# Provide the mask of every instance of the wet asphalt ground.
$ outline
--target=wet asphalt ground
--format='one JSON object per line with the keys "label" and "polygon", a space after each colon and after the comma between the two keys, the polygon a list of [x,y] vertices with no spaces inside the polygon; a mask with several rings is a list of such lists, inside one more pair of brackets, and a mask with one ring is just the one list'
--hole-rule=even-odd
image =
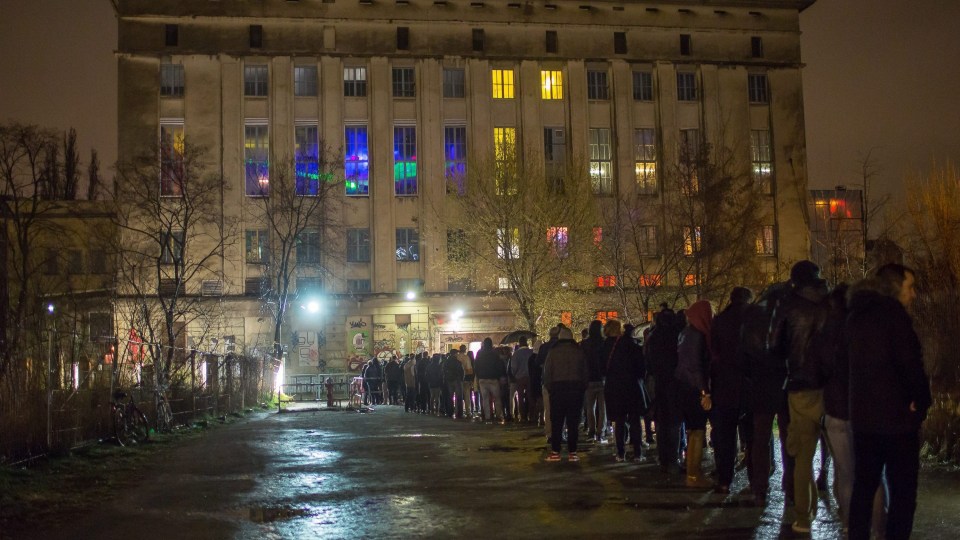
{"label": "wet asphalt ground", "polygon": [[[729,497],[685,488],[679,476],[662,474],[651,457],[646,463],[615,463],[612,444],[583,446],[580,463],[547,463],[542,430],[530,425],[496,425],[404,413],[401,407],[381,406],[368,413],[328,411],[266,414],[213,431],[199,440],[186,441],[145,474],[141,485],[54,529],[38,528],[24,538],[225,539],[369,538],[619,538],[684,539],[805,538],[790,532],[791,510],[785,510],[780,492],[772,491],[767,508],[751,507],[742,470]],[[914,539],[960,538],[960,473],[941,470],[923,473]],[[819,514],[812,533],[813,538],[842,538],[832,496],[821,492]],[[770,486],[780,486],[778,471]]]}

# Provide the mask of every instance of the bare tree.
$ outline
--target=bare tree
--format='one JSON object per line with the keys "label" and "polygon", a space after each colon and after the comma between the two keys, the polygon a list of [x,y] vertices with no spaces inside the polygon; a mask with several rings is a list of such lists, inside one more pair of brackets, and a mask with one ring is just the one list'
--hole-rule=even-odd
{"label": "bare tree", "polygon": [[132,342],[135,329],[153,362],[158,384],[167,384],[186,334],[187,327],[195,321],[211,318],[218,305],[204,297],[201,290],[203,283],[222,288],[224,280],[223,256],[235,235],[235,223],[224,217],[223,207],[224,193],[231,188],[219,176],[208,171],[205,161],[206,151],[181,137],[161,142],[160,152],[147,152],[129,162],[119,163],[117,169],[118,180],[113,198],[116,210],[119,241],[116,250],[119,279],[118,298],[128,308],[121,315],[130,324]]}
{"label": "bare tree", "polygon": [[446,206],[437,210],[441,222],[446,226],[448,258],[444,265],[451,279],[464,281],[476,288],[485,287],[510,299],[517,314],[530,330],[543,332],[565,311],[572,311],[583,304],[581,296],[591,285],[592,274],[588,269],[594,256],[593,241],[594,205],[590,177],[582,165],[570,163],[560,171],[546,171],[539,164],[543,157],[519,155],[513,138],[508,137],[496,145],[493,155],[474,156],[466,174],[452,179]]}
{"label": "bare tree", "polygon": [[101,182],[99,174],[99,170],[100,166],[97,152],[95,149],[91,149],[91,155],[88,167],[88,181],[87,200],[96,200],[99,195]]}
{"label": "bare tree", "polygon": [[314,278],[318,280],[329,278],[331,266],[341,252],[336,248],[335,235],[338,229],[342,188],[342,157],[321,142],[316,149],[306,149],[298,153],[294,159],[280,160],[272,172],[269,182],[269,191],[257,200],[259,213],[257,217],[263,228],[245,232],[247,262],[261,263],[262,267],[260,294],[264,309],[269,312],[273,322],[274,356],[278,359],[282,358],[281,328],[287,315],[293,291],[302,294],[306,288],[295,284],[294,279]]}

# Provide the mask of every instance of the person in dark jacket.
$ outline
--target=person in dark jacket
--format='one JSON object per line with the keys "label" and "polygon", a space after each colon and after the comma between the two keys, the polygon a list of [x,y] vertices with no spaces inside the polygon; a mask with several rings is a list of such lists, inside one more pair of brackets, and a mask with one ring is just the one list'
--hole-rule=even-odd
{"label": "person in dark jacket", "polygon": [[418,390],[417,407],[417,411],[422,414],[429,414],[430,391],[428,381],[427,373],[430,362],[430,356],[425,350],[417,355],[415,370]]}
{"label": "person in dark jacket", "polygon": [[[774,316],[769,342],[770,352],[787,364],[786,387],[791,422],[787,438],[787,453],[794,458],[794,492],[795,520],[792,526],[793,532],[806,533],[810,531],[812,522],[816,517],[818,502],[818,491],[813,474],[813,460],[821,433],[821,424],[823,413],[823,400],[822,383],[819,379],[817,365],[820,360],[816,350],[810,347],[816,332],[826,315],[827,307],[824,301],[827,295],[826,282],[815,272],[791,272],[792,291],[779,305]],[[809,262],[801,261],[794,268]]]}
{"label": "person in dark jacket", "polygon": [[641,463],[644,459],[642,445],[643,407],[643,396],[640,384],[645,375],[642,348],[631,338],[632,327],[628,325],[626,333],[621,327],[620,321],[613,319],[604,324],[604,332],[607,336],[603,347],[606,376],[604,390],[607,414],[613,424],[616,449],[615,461],[622,462],[625,458],[625,444],[628,431],[634,452],[633,460]]}
{"label": "person in dark jacket", "polygon": [[678,381],[680,407],[687,432],[686,483],[688,487],[708,487],[713,484],[702,471],[702,461],[705,442],[705,432],[708,413],[712,408],[710,380],[711,346],[711,330],[713,315],[712,305],[707,300],[699,300],[685,310],[688,325],[681,331],[678,343],[678,362],[675,374]]}
{"label": "person in dark jacket", "polygon": [[588,383],[584,398],[584,414],[587,426],[588,436],[598,442],[603,441],[603,433],[606,421],[606,416],[604,392],[604,383],[606,364],[606,359],[602,357],[603,341],[602,322],[598,320],[593,320],[588,329],[588,336],[580,344],[586,358],[588,369]]}
{"label": "person in dark jacket", "polygon": [[[558,324],[549,330],[549,338],[547,342],[542,343],[537,352],[537,357],[542,370],[551,347],[556,343],[559,329],[562,324]],[[543,421],[548,444],[549,444],[552,432],[552,427],[550,409],[549,389],[542,385]]]}
{"label": "person in dark jacket", "polygon": [[932,401],[928,378],[924,370],[921,345],[907,310],[915,298],[915,272],[899,264],[888,264],[878,270],[875,278],[851,291],[848,316],[844,333],[849,365],[849,410],[854,439],[854,483],[850,506],[849,534],[852,540],[865,540],[870,537],[872,505],[882,474],[886,475],[889,499],[886,532],[887,540],[906,539],[910,537],[916,505],[920,444],[920,428]]}
{"label": "person in dark jacket", "polygon": [[544,408],[542,386],[542,363],[538,357],[538,353],[532,353],[528,359],[528,372],[530,379],[530,408],[531,422],[536,422],[538,427],[543,426],[543,418]]}
{"label": "person in dark jacket", "polygon": [[676,314],[671,310],[661,310],[655,317],[654,326],[644,343],[644,354],[647,369],[651,373],[653,382],[652,391],[654,402],[654,415],[657,428],[656,433],[657,448],[660,468],[665,473],[677,468],[680,454],[680,435],[681,415],[677,398],[677,382],[674,374],[677,366],[677,344],[682,325]]}
{"label": "person in dark jacket", "polygon": [[781,488],[788,502],[793,500],[793,459],[785,450],[790,421],[784,388],[786,376],[786,364],[767,351],[767,340],[774,311],[781,301],[790,293],[791,285],[787,281],[769,286],[754,304],[746,311],[737,355],[745,375],[744,390],[751,397],[746,402],[753,415],[753,441],[750,452],[753,468],[749,479],[756,506],[765,506],[773,464],[772,428],[775,418],[778,427],[783,470]]}
{"label": "person in dark jacket", "polygon": [[463,418],[463,385],[464,369],[457,355],[458,353],[457,348],[451,347],[450,352],[442,359],[442,368],[444,384],[447,390],[444,399],[444,414],[449,417],[454,417],[458,416],[457,410],[459,409],[459,417]]}
{"label": "person in dark jacket", "polygon": [[400,400],[399,391],[402,380],[402,370],[395,356],[391,355],[389,360],[384,368],[384,376],[387,384],[388,394],[388,403],[391,405],[398,405]]}
{"label": "person in dark jacket", "polygon": [[547,460],[553,462],[560,460],[563,427],[567,427],[568,460],[572,462],[580,461],[577,455],[578,443],[578,432],[584,394],[586,389],[588,376],[585,356],[573,339],[573,335],[570,329],[561,325],[556,343],[551,347],[544,365],[543,378],[543,386],[547,388],[551,403],[552,426],[551,445],[552,452],[548,455]]}
{"label": "person in dark jacket", "polygon": [[416,411],[417,392],[416,379],[416,361],[413,354],[407,354],[401,366],[406,390],[404,400],[404,408],[405,412]]}
{"label": "person in dark jacket", "polygon": [[443,356],[438,353],[434,353],[428,361],[426,376],[429,389],[429,413],[435,415],[441,415],[444,411],[442,404],[443,384],[443,375],[441,361]]}
{"label": "person in dark jacket", "polygon": [[[480,350],[477,354],[474,366],[474,370],[481,396],[481,406],[483,414],[485,420],[491,422],[504,417],[501,402],[500,379],[506,376],[505,365],[498,352],[494,349],[492,339],[488,337],[483,340]],[[491,411],[491,399],[493,403],[493,411]]]}
{"label": "person in dark jacket", "polygon": [[381,363],[378,358],[374,357],[370,359],[364,374],[364,379],[368,386],[370,402],[374,405],[383,404],[383,368]]}
{"label": "person in dark jacket", "polygon": [[712,429],[711,438],[715,446],[717,477],[716,493],[728,494],[735,472],[737,449],[737,428],[744,413],[742,398],[743,374],[737,361],[737,350],[740,338],[740,331],[746,313],[753,298],[752,290],[742,287],[735,287],[730,295],[730,304],[713,320],[711,344],[713,351],[711,367],[711,396],[713,408],[710,414]]}

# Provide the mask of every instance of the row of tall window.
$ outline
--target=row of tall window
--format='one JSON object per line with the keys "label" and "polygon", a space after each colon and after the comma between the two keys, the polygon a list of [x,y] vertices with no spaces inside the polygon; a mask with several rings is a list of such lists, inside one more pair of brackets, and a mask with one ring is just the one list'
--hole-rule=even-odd
{"label": "row of tall window", "polygon": [[[268,65],[244,65],[244,95],[248,97],[267,97],[269,92],[269,74]],[[185,80],[183,64],[161,64],[160,96],[169,97],[183,97],[185,90]],[[363,66],[348,66],[343,68],[343,95],[347,97],[366,97],[368,90],[367,68]],[[314,97],[318,95],[317,65],[299,65],[294,67],[294,95],[300,97]],[[516,94],[515,73],[514,69],[491,69],[491,94],[494,99],[514,99]],[[392,96],[398,98],[416,98],[415,67],[393,67],[392,72]],[[587,99],[597,101],[609,100],[611,94],[608,70],[588,70],[586,74]],[[564,100],[564,78],[562,70],[541,70],[540,77],[542,100]],[[444,98],[465,98],[465,70],[461,68],[443,68],[442,89]],[[654,101],[653,71],[635,70],[632,74],[632,98],[638,101]],[[695,72],[680,69],[676,75],[677,97],[679,101],[696,101],[699,97],[697,76]],[[749,102],[755,104],[768,104],[768,83],[766,73],[748,73],[748,92]]]}
{"label": "row of tall window", "polygon": [[[371,243],[370,230],[366,228],[348,228],[346,232],[346,262],[371,262]],[[247,229],[245,233],[245,262],[249,264],[264,264],[269,262],[269,235],[266,229]],[[395,259],[400,262],[416,262],[420,260],[420,248],[419,231],[415,228],[396,228]],[[321,260],[321,233],[316,230],[306,230],[298,236],[296,244],[296,260],[298,264],[319,264]]]}
{"label": "row of tall window", "polygon": [[[244,172],[245,194],[249,196],[268,196],[270,188],[269,127],[265,120],[248,120],[244,127]],[[368,196],[370,192],[370,153],[367,124],[351,124],[344,127],[344,166],[345,194],[349,196]],[[320,170],[319,130],[316,124],[297,124],[294,129],[296,193],[305,196],[317,195],[325,172]],[[393,129],[393,181],[395,196],[416,196],[419,192],[419,173],[417,153],[417,127],[412,125],[396,125]],[[160,128],[161,169],[160,192],[162,196],[181,196],[183,183],[184,127],[182,121],[162,121]],[[611,128],[589,128],[588,135],[589,172],[594,195],[610,196],[615,192],[613,137]],[[634,180],[639,194],[654,195],[659,194],[657,133],[654,128],[638,128],[633,131]],[[462,125],[447,125],[443,131],[444,180],[464,190],[463,180],[467,172],[467,127]],[[772,194],[773,157],[769,130],[750,130],[750,143],[752,174],[764,194]],[[698,129],[684,129],[679,132],[681,169],[679,177],[683,194],[690,195],[698,192],[697,164],[700,135]],[[543,143],[545,172],[549,181],[559,182],[562,177],[567,155],[566,133],[564,127],[544,127]],[[493,132],[494,154],[498,171],[506,171],[518,148],[516,127],[494,127]],[[517,186],[506,185],[511,175],[496,174],[497,192],[504,195],[515,194]]]}

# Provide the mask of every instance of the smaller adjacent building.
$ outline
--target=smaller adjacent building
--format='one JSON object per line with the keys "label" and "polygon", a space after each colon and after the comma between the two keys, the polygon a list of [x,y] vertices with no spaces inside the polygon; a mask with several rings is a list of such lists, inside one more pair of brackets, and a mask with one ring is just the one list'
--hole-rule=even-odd
{"label": "smaller adjacent building", "polygon": [[810,224],[811,259],[820,266],[822,276],[833,284],[844,282],[853,282],[863,277],[865,269],[865,220],[863,191],[858,189],[848,189],[843,186],[838,186],[832,190],[810,190],[808,208]]}

